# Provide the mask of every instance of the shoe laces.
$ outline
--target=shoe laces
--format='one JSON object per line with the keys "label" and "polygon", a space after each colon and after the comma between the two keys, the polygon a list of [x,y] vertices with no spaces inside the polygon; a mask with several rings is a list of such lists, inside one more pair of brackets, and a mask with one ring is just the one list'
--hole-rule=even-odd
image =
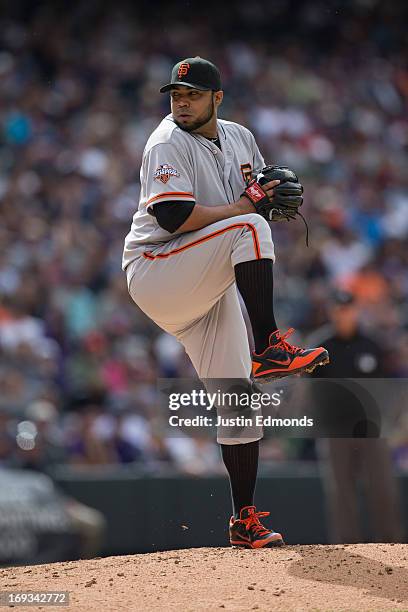
{"label": "shoe laces", "polygon": [[255,512],[251,514],[245,519],[240,519],[245,525],[248,531],[252,529],[256,535],[263,535],[266,533],[270,533],[271,531],[264,527],[261,523],[259,519],[263,517],[269,516],[270,512]]}
{"label": "shoe laces", "polygon": [[295,330],[294,328],[289,328],[286,333],[282,334],[279,331],[276,333],[277,343],[273,345],[275,348],[279,348],[284,350],[292,354],[296,354],[297,353],[302,352],[303,348],[293,345],[289,344],[286,340]]}

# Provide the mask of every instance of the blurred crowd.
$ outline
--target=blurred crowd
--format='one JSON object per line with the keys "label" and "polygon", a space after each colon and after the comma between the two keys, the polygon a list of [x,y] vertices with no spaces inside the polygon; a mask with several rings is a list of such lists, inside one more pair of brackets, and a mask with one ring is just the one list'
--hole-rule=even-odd
{"label": "blurred crowd", "polygon": [[[177,2],[171,4],[77,2],[65,10],[57,3],[16,2],[0,16],[0,465],[45,468],[59,463],[82,465],[131,464],[155,471],[169,467],[196,474],[222,471],[217,445],[197,438],[171,439],[156,427],[151,408],[157,400],[156,379],[195,376],[181,346],[151,323],[130,300],[121,266],[122,247],[138,200],[140,160],[147,137],[169,110],[169,99],[157,91],[167,81],[172,65],[181,58],[199,54],[215,62],[221,69],[225,96],[220,116],[251,128],[267,162],[287,164],[297,171],[305,187],[304,213],[311,231],[309,248],[305,247],[302,221],[273,226],[276,249],[276,310],[280,327],[294,325],[300,339],[326,323],[329,287],[344,287],[355,295],[365,329],[384,347],[387,377],[408,377],[408,180],[406,169],[408,140],[408,71],[404,52],[406,4],[366,0],[328,4],[315,0],[306,2],[234,3],[222,7],[210,2],[190,16],[189,5]],[[302,458],[302,446],[270,441],[263,449],[265,461]],[[400,435],[400,446],[407,447],[408,426]],[[407,468],[406,453],[395,453]]]}

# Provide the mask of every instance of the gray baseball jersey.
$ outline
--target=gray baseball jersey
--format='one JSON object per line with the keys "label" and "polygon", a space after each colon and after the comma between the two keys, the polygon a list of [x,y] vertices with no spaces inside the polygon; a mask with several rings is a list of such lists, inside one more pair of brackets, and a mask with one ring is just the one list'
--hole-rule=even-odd
{"label": "gray baseball jersey", "polygon": [[[183,345],[201,379],[250,378],[251,362],[248,338],[235,284],[234,266],[239,263],[262,258],[274,259],[274,247],[269,223],[256,212],[224,219],[197,230],[183,233],[170,233],[160,227],[155,218],[148,211],[156,203],[179,200],[192,201],[204,206],[217,206],[237,201],[251,176],[265,165],[254,138],[249,130],[233,122],[218,120],[217,125],[221,149],[204,137],[182,131],[168,115],[149,138],[143,156],[141,172],[141,191],[138,209],[133,218],[131,229],[125,240],[122,266],[126,271],[129,293],[136,304],[160,327],[177,338]],[[228,444],[247,442],[262,438],[262,427],[234,439],[219,433],[218,442]]]}
{"label": "gray baseball jersey", "polygon": [[149,138],[144,151],[140,175],[141,191],[138,209],[134,216],[130,232],[126,237],[122,264],[124,269],[144,250],[147,244],[155,244],[169,241],[179,234],[169,232],[163,229],[148,211],[156,203],[179,200],[184,201],[192,201],[205,206],[228,204],[238,200],[253,172],[260,170],[265,164],[251,132],[241,125],[225,120],[218,120],[218,131],[222,151],[214,143],[202,136],[188,133],[178,128],[171,115],[167,115]]}

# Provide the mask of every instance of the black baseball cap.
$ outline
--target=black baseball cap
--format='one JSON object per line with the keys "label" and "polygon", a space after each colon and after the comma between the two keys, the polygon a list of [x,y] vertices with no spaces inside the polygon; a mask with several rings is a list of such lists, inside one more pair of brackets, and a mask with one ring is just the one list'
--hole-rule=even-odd
{"label": "black baseball cap", "polygon": [[159,92],[163,93],[169,91],[175,85],[181,85],[192,88],[202,90],[208,90],[219,91],[221,88],[221,79],[219,70],[213,63],[198,56],[191,58],[187,58],[179,62],[173,67],[171,75],[171,82],[161,87]]}

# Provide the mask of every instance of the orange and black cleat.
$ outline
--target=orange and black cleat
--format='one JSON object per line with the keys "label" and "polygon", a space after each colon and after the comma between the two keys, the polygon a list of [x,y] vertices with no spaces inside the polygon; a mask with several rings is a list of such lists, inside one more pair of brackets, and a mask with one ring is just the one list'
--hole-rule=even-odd
{"label": "orange and black cleat", "polygon": [[280,533],[277,533],[264,527],[259,519],[269,515],[269,512],[257,512],[255,506],[248,506],[241,509],[239,519],[231,517],[229,526],[230,540],[231,545],[237,547],[242,547],[255,549],[269,547],[275,547],[284,545],[284,541]]}
{"label": "orange and black cleat", "polygon": [[254,381],[265,382],[275,378],[283,377],[304,372],[311,373],[318,365],[325,365],[329,363],[329,355],[326,349],[322,347],[309,349],[305,349],[289,344],[285,339],[293,333],[294,329],[290,328],[283,336],[278,329],[269,336],[269,346],[260,354],[252,353],[252,378]]}

